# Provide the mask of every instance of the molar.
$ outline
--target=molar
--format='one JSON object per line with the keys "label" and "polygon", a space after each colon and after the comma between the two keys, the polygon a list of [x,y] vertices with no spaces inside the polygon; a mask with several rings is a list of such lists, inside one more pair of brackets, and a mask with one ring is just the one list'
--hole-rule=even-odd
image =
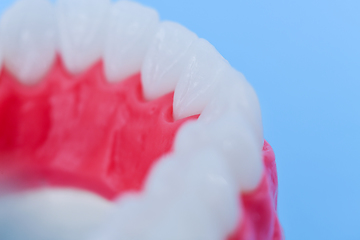
{"label": "molar", "polygon": [[241,116],[246,123],[248,123],[254,134],[260,151],[261,151],[264,142],[261,112],[259,101],[254,90],[242,74],[234,69],[229,69],[228,75],[223,83],[221,88],[218,93],[210,103],[205,108],[200,115],[199,120],[207,123],[214,121],[222,116],[232,112],[237,113]]}
{"label": "molar", "polygon": [[250,191],[256,188],[260,182],[263,171],[262,157],[260,147],[254,136],[253,132],[249,130],[249,126],[247,122],[243,120],[241,114],[234,112],[230,112],[215,120],[207,123],[196,121],[190,122],[183,126],[178,132],[175,140],[174,147],[176,152],[189,153],[195,151],[200,148],[209,147],[216,149],[224,154],[224,160],[227,164],[236,183],[236,190],[245,192]]}

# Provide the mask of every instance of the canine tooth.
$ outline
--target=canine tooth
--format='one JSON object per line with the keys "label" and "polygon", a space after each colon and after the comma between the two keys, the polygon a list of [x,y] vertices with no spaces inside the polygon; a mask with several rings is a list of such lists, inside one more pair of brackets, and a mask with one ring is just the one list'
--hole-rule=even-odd
{"label": "canine tooth", "polygon": [[181,74],[189,57],[189,49],[192,44],[197,38],[196,34],[195,34],[179,24],[166,21],[161,23],[153,41],[150,46],[145,58],[141,71],[143,88],[145,98],[149,100],[159,97],[174,90]]}
{"label": "canine tooth", "polygon": [[42,189],[37,190],[12,194],[8,196],[4,196],[0,198],[0,237],[9,236],[4,239],[46,239],[67,240],[84,239],[91,230],[101,224],[110,212],[113,204],[93,194],[88,192],[69,189]]}
{"label": "canine tooth", "polygon": [[175,140],[175,151],[187,153],[205,146],[212,147],[221,151],[224,155],[233,176],[236,182],[236,188],[245,192],[253,190],[258,185],[262,175],[263,168],[261,155],[261,151],[252,131],[248,129],[248,123],[244,121],[241,115],[231,112],[214,121],[209,123],[199,122],[191,122],[183,126],[179,131]]}
{"label": "canine tooth", "polygon": [[126,1],[118,1],[111,9],[106,38],[105,42],[104,59],[106,76],[109,81],[114,81],[124,79],[140,71],[146,53],[149,45],[156,32],[159,22],[159,17],[157,12],[153,9],[146,7],[134,2]]}
{"label": "canine tooth", "polygon": [[209,122],[214,121],[219,118],[223,115],[232,112],[238,112],[242,117],[252,128],[256,137],[259,146],[261,151],[264,142],[263,135],[263,131],[261,114],[260,105],[256,94],[251,85],[250,85],[242,74],[234,69],[232,69],[232,76],[234,77],[229,76],[226,82],[219,93],[205,108],[202,112],[199,118],[199,121]]}
{"label": "canine tooth", "polygon": [[54,10],[51,4],[45,0],[22,0],[15,3],[2,17],[0,25],[2,49],[4,58],[4,62],[7,68],[24,84],[34,84],[46,73],[52,64],[55,57],[57,33],[56,28],[56,22],[54,16]]}
{"label": "canine tooth", "polygon": [[60,38],[60,49],[64,63],[69,71],[73,73],[79,73],[87,68],[100,58],[104,47],[105,24],[107,15],[110,5],[110,0],[59,0],[57,3],[57,16]]}
{"label": "canine tooth", "polygon": [[220,82],[226,80],[227,69],[231,69],[229,64],[217,51],[209,42],[204,39],[198,39],[193,45],[189,51],[191,55],[184,70],[181,75],[175,89],[174,100],[174,118],[178,119],[201,113],[201,112],[210,101],[219,86]]}

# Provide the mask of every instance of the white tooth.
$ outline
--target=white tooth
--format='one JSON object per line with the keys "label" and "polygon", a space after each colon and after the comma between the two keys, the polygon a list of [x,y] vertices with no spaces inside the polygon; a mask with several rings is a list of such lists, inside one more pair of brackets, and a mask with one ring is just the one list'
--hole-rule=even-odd
{"label": "white tooth", "polygon": [[108,24],[107,33],[105,43],[104,58],[106,78],[110,81],[122,80],[134,74],[140,72],[141,68],[146,52],[151,41],[154,36],[159,23],[159,17],[157,12],[153,9],[146,7],[134,2],[126,1],[119,1],[112,7]]}
{"label": "white tooth", "polygon": [[140,195],[127,196],[120,199],[119,208],[106,226],[104,231],[100,232],[94,240],[112,240],[121,239],[144,240],[223,240],[233,231],[240,218],[238,195],[233,181],[221,155],[210,149],[205,149],[192,156],[171,156],[160,160],[151,172],[147,181],[144,192]]}
{"label": "white tooth", "polygon": [[102,227],[101,229],[96,232],[93,232],[90,240],[113,240],[124,239],[139,240],[144,239],[144,234],[149,231],[154,220],[161,212],[158,212],[159,208],[154,208],[154,204],[142,194],[125,194],[120,200],[110,217]]}
{"label": "white tooth", "polygon": [[189,51],[191,55],[190,59],[187,63],[185,70],[182,73],[175,89],[174,100],[174,118],[179,119],[200,113],[210,101],[213,97],[221,82],[226,80],[227,76],[227,72],[232,68],[229,64],[217,51],[209,42],[203,39],[198,39],[193,45]]}
{"label": "white tooth", "polygon": [[[215,151],[206,148],[193,156],[184,156],[177,159],[167,159],[167,161],[178,161],[178,164],[174,163],[165,163],[167,166],[160,166],[155,168],[151,175],[149,184],[156,185],[167,185],[168,190],[163,198],[168,198],[168,205],[162,204],[164,213],[159,222],[154,225],[148,235],[148,240],[185,239],[225,239],[230,232],[234,229],[239,220],[238,193],[235,189],[234,182],[226,166],[222,156]],[[151,197],[152,190],[160,188],[153,186],[146,189]]]}
{"label": "white tooth", "polygon": [[229,232],[225,235],[220,232],[219,227],[215,225],[214,216],[210,215],[209,209],[204,206],[195,196],[188,195],[180,199],[171,206],[167,211],[165,216],[160,221],[156,223],[146,237],[142,238],[145,240],[181,240],[185,239],[190,240],[223,240]]}
{"label": "white tooth", "polygon": [[3,54],[6,67],[24,84],[34,84],[47,72],[52,64],[55,57],[57,33],[53,7],[47,0],[23,0],[16,3],[5,12],[1,20],[0,30]]}
{"label": "white tooth", "polygon": [[145,57],[143,65],[141,70],[144,95],[146,99],[151,100],[161,96],[174,90],[181,73],[184,69],[189,57],[189,49],[192,44],[197,38],[196,34],[195,34],[179,24],[172,22],[162,22],[156,34],[154,39],[149,48],[148,52]]}
{"label": "white tooth", "polygon": [[184,167],[184,165],[179,164],[179,161],[173,155],[169,155],[162,158],[158,162],[152,169],[151,173],[146,181],[145,189],[149,194],[157,196],[161,196],[166,195],[166,198],[170,198],[174,195],[173,191],[177,191],[177,189],[172,187],[177,183],[173,182],[172,184],[163,184],[164,179],[175,180],[179,178],[178,174],[182,171],[179,169]]}
{"label": "white tooth", "polygon": [[57,3],[57,16],[60,38],[60,49],[63,60],[68,70],[72,73],[79,73],[85,70],[100,59],[103,50],[106,19],[110,5],[110,0],[59,0]]}
{"label": "white tooth", "polygon": [[[0,233],[1,239],[38,239],[69,240],[84,239],[88,235],[90,231],[97,227],[104,222],[105,218],[109,215],[112,209],[113,204],[95,195],[88,192],[69,189],[42,189],[14,194],[0,198]],[[5,232],[7,237],[3,238]]]}
{"label": "white tooth", "polygon": [[224,83],[218,95],[205,108],[202,112],[199,118],[199,121],[209,122],[214,121],[224,115],[228,113],[235,112],[239,113],[242,117],[250,126],[252,128],[258,144],[261,151],[264,142],[260,105],[257,96],[255,92],[251,86],[246,80],[244,76],[240,73],[233,69],[232,68],[233,77],[228,77],[226,83]]}
{"label": "white tooth", "polygon": [[255,138],[253,132],[249,128],[248,123],[243,120],[242,116],[236,113],[228,113],[215,121],[208,123],[198,121],[196,122],[190,122],[180,129],[175,140],[175,151],[182,152],[192,152],[199,148],[206,146],[221,150],[224,155],[229,167],[236,182],[237,189],[240,189],[245,192],[250,191],[257,187],[261,179],[263,168],[261,152],[259,145]]}

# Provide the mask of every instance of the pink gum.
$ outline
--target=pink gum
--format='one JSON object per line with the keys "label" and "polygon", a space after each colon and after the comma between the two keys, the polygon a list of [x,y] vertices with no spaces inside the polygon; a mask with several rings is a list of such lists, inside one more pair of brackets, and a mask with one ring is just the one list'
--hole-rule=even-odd
{"label": "pink gum", "polygon": [[227,240],[279,240],[283,239],[282,231],[277,214],[277,206],[278,184],[275,156],[273,150],[269,144],[265,140],[263,150],[263,160],[265,168],[262,179],[258,187],[254,191],[244,194],[240,194],[239,199],[240,203],[242,206],[242,220],[235,232]]}

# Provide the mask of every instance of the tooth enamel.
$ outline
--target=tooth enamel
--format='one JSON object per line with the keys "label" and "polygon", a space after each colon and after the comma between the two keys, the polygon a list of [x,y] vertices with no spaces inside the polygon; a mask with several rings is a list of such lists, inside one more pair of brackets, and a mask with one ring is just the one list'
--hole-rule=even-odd
{"label": "tooth enamel", "polygon": [[106,78],[110,81],[122,80],[134,74],[140,72],[143,61],[149,45],[154,36],[159,23],[159,17],[156,11],[150,8],[146,7],[134,2],[126,1],[119,1],[112,7],[109,21],[105,43],[104,58]]}
{"label": "tooth enamel", "polygon": [[126,194],[121,197],[121,201],[116,205],[118,205],[112,213],[110,217],[107,221],[103,226],[100,231],[94,232],[90,240],[113,240],[124,239],[139,240],[144,239],[145,233],[149,231],[154,220],[161,212],[157,212],[159,208],[154,209],[154,202],[152,202],[143,195],[133,194]]}
{"label": "tooth enamel", "polygon": [[216,50],[209,42],[203,39],[198,39],[192,46],[189,51],[191,55],[184,70],[181,75],[179,81],[176,86],[174,96],[174,118],[179,119],[201,113],[201,112],[214,96],[216,91],[219,87],[220,82],[226,81],[228,69],[232,69],[228,63]]}
{"label": "tooth enamel", "polygon": [[186,153],[194,151],[205,146],[220,150],[224,155],[233,177],[236,181],[236,188],[245,192],[253,190],[260,182],[263,170],[261,154],[261,148],[255,138],[253,132],[249,128],[248,123],[244,121],[241,115],[235,112],[230,112],[215,121],[208,123],[200,122],[200,121],[188,123],[179,130],[175,140],[175,151]]}
{"label": "tooth enamel", "polygon": [[68,70],[72,73],[79,73],[86,69],[99,60],[103,51],[106,19],[110,5],[110,0],[58,0],[57,5],[57,16],[60,38],[60,49],[63,60]]}
{"label": "tooth enamel", "polygon": [[57,33],[56,30],[56,24],[54,16],[54,10],[51,4],[45,0],[23,0],[15,3],[3,16],[1,20],[0,27],[1,41],[5,65],[23,84],[34,84],[46,73],[52,64],[55,57]]}
{"label": "tooth enamel", "polygon": [[161,23],[153,41],[150,46],[148,52],[145,57],[143,65],[141,70],[144,95],[146,99],[151,100],[173,91],[179,79],[180,74],[184,69],[189,57],[189,49],[192,44],[197,38],[196,34],[195,34],[179,24],[172,22],[166,22]]}
{"label": "tooth enamel", "polygon": [[[165,199],[172,203],[168,206],[170,210],[164,217],[156,230],[154,230],[155,236],[151,239],[158,239],[164,232],[168,235],[162,239],[224,239],[234,228],[239,219],[238,198],[237,199],[238,192],[234,184],[234,181],[227,167],[223,156],[217,152],[209,148],[198,148],[189,155],[183,155],[178,152],[174,153],[179,155],[177,159],[163,159],[153,170],[147,182],[146,189],[149,196],[159,194],[158,198]],[[163,192],[158,190],[160,189],[167,190]],[[185,229],[178,229],[179,226]],[[220,235],[217,238],[216,233]],[[203,236],[209,234],[206,238]],[[213,228],[214,232],[209,228]]]}
{"label": "tooth enamel", "polygon": [[0,238],[4,240],[9,239],[37,239],[68,240],[85,239],[89,233],[94,228],[99,226],[109,214],[112,209],[113,204],[95,195],[88,192],[69,189],[43,189],[13,194],[8,196],[4,196],[0,198]]}
{"label": "tooth enamel", "polygon": [[244,76],[240,73],[233,69],[232,74],[234,76],[227,79],[232,81],[226,81],[219,92],[219,93],[205,108],[202,112],[199,118],[199,121],[210,122],[214,121],[224,115],[231,112],[235,112],[239,113],[242,117],[252,128],[257,141],[257,143],[261,150],[264,142],[260,105],[256,94],[252,87],[246,80]]}
{"label": "tooth enamel", "polygon": [[160,222],[155,224],[148,235],[143,240],[166,240],[170,239],[175,240],[181,240],[185,239],[190,240],[196,240],[200,239],[207,240],[221,240],[225,239],[226,235],[221,233],[214,221],[214,216],[211,215],[206,207],[194,196],[187,196],[174,203],[168,210],[165,216]]}
{"label": "tooth enamel", "polygon": [[196,240],[201,239],[212,240],[221,240],[226,238],[239,221],[239,214],[238,193],[235,188],[233,181],[221,155],[210,149],[204,149],[191,156],[170,156],[160,160],[151,172],[147,181],[144,192],[140,195],[134,195],[120,199],[119,208],[104,230],[95,239],[111,240],[122,239],[153,240]]}

